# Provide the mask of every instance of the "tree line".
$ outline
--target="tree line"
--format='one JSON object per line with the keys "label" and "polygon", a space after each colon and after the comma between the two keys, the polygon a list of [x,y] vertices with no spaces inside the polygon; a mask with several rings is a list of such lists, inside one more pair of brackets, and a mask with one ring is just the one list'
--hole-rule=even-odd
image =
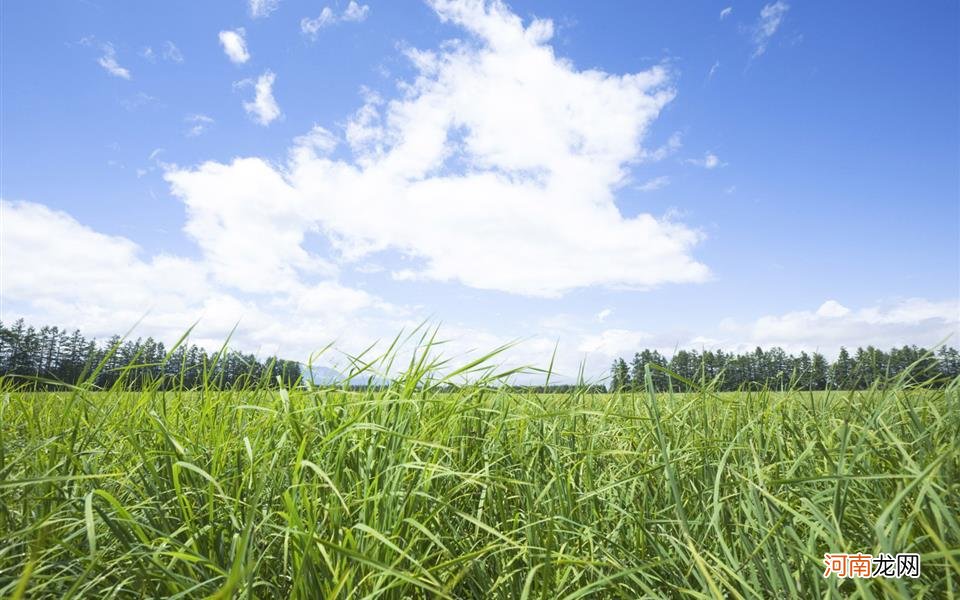
{"label": "tree line", "polygon": [[943,346],[935,352],[913,345],[884,351],[870,346],[857,348],[853,354],[841,347],[836,359],[831,363],[820,352],[789,354],[779,347],[764,350],[758,347],[752,352],[740,353],[713,351],[680,350],[668,359],[658,351],[646,349],[635,353],[630,363],[622,358],[615,359],[611,367],[609,390],[644,389],[644,365],[655,365],[678,376],[668,383],[669,375],[651,366],[651,377],[654,388],[661,392],[671,386],[676,390],[687,391],[692,387],[711,382],[717,391],[733,391],[751,387],[769,387],[775,389],[825,390],[830,389],[865,389],[876,383],[890,380],[903,374],[911,382],[948,382],[960,376],[960,353],[956,348]]}
{"label": "tree line", "polygon": [[[152,338],[124,339],[116,335],[102,341],[85,338],[78,329],[72,332],[53,326],[32,327],[20,319],[9,326],[0,321],[0,376],[15,376],[42,388],[87,381],[104,390],[120,382],[134,390],[150,384],[165,389],[195,389],[207,385],[221,388],[250,385],[275,385],[278,380],[289,387],[302,379],[301,364],[271,356],[260,361],[255,355],[232,350],[209,353],[195,344],[179,343],[171,350]],[[905,346],[885,351],[869,346],[851,352],[842,347],[833,363],[819,353],[788,354],[780,347],[743,353],[716,351],[679,350],[669,359],[658,351],[646,349],[635,353],[630,363],[620,357],[612,362],[608,390],[643,389],[645,365],[655,365],[678,376],[672,379],[660,369],[650,368],[653,385],[659,392],[671,387],[681,391],[710,382],[719,392],[764,386],[776,389],[863,389],[898,376],[909,369],[908,378],[913,382],[936,380],[947,382],[960,376],[960,353],[956,348],[944,346],[934,352],[915,346]],[[516,386],[542,392],[567,391],[570,385]]]}
{"label": "tree line", "polygon": [[519,384],[512,384],[505,387],[515,392],[541,394],[558,394],[569,395],[575,392],[581,392],[589,394],[595,394],[608,392],[605,384],[595,383],[578,383],[576,384],[525,385]]}
{"label": "tree line", "polygon": [[209,353],[195,344],[179,343],[170,350],[152,337],[126,340],[116,335],[100,342],[85,338],[78,329],[72,332],[53,326],[32,327],[20,319],[9,326],[0,321],[0,376],[11,376],[40,388],[48,388],[63,384],[75,385],[81,382],[91,382],[96,388],[107,389],[121,382],[127,389],[140,389],[150,384],[163,389],[193,389],[207,387],[225,388],[251,384],[277,385],[278,379],[286,386],[294,385],[301,377],[300,363],[273,357],[262,360],[253,355],[231,350]]}

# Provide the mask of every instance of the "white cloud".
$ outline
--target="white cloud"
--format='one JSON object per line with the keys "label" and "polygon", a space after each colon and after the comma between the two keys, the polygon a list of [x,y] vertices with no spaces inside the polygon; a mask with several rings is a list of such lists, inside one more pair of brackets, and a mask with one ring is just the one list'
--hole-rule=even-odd
{"label": "white cloud", "polygon": [[203,134],[214,121],[211,117],[203,114],[193,114],[187,116],[184,121],[190,125],[190,127],[185,134],[189,137],[195,137]]}
{"label": "white cloud", "polygon": [[365,20],[371,11],[369,5],[362,5],[353,0],[351,0],[347,6],[341,14],[337,15],[331,7],[325,6],[317,17],[313,18],[303,18],[300,23],[302,32],[314,38],[321,29],[335,24],[339,22],[361,22]]}
{"label": "white cloud", "polygon": [[[843,345],[849,349],[871,345],[883,349],[913,344],[930,348],[945,341],[954,346],[960,341],[960,303],[956,300],[936,301],[918,298],[885,301],[877,305],[853,309],[829,299],[815,310],[804,310],[764,316],[745,322],[728,319],[721,320],[716,327],[696,332],[675,330],[664,330],[652,332],[629,329],[606,329],[591,332],[583,320],[572,324],[541,324],[562,332],[567,349],[572,342],[579,352],[586,353],[588,372],[599,373],[606,369],[612,357],[628,358],[638,351],[645,349],[657,350],[669,357],[678,349],[713,350],[748,352],[757,347],[768,348],[779,346],[792,353],[819,351],[832,359]],[[560,355],[569,371],[571,356],[566,351]]]}
{"label": "white cloud", "polygon": [[[471,36],[431,51],[407,50],[417,73],[392,100],[371,94],[340,131],[315,127],[295,140],[285,163],[250,156],[184,168],[161,164],[172,190],[186,208],[185,233],[200,251],[197,259],[162,256],[147,257],[128,239],[100,234],[40,205],[20,206],[20,221],[5,218],[15,209],[5,206],[4,227],[27,233],[4,237],[4,269],[18,263],[10,257],[40,253],[52,267],[14,276],[19,283],[3,290],[4,297],[21,304],[25,316],[113,333],[120,321],[132,322],[152,305],[151,327],[181,330],[202,314],[209,339],[226,332],[242,317],[246,348],[270,341],[310,350],[343,333],[363,341],[396,330],[398,309],[369,293],[337,284],[341,264],[380,264],[380,253],[392,252],[408,259],[396,274],[401,278],[458,282],[471,287],[538,296],[557,296],[571,289],[595,286],[638,288],[708,279],[709,270],[690,255],[703,235],[688,226],[642,213],[628,218],[617,207],[616,191],[629,182],[630,168],[638,162],[660,159],[681,146],[677,135],[655,151],[643,146],[649,127],[675,95],[671,73],[663,65],[627,75],[577,69],[550,46],[553,24],[545,19],[524,23],[501,3],[433,2],[438,16],[467,30]],[[609,330],[570,339],[570,347],[609,351],[648,339],[643,331]],[[273,73],[267,70],[256,84],[256,99],[243,105],[258,121],[268,123],[281,114],[272,95]],[[334,251],[320,256],[310,238],[325,238]],[[478,348],[495,335],[471,337]],[[91,260],[71,260],[72,247]],[[85,280],[93,284],[74,295]],[[59,243],[42,246],[53,235]]]}
{"label": "white cloud", "polygon": [[98,60],[98,64],[106,70],[110,74],[117,77],[129,80],[131,77],[130,71],[122,66],[117,62],[115,49],[113,45],[109,43],[104,43],[101,47],[103,54]]}
{"label": "white cloud", "polygon": [[354,271],[364,274],[370,274],[381,273],[386,269],[381,265],[374,263],[363,263],[354,267]]}
{"label": "white cloud", "polygon": [[[133,321],[152,305],[175,311],[187,302],[198,302],[209,290],[201,270],[193,261],[162,255],[147,261],[140,258],[141,249],[127,238],[102,234],[80,224],[67,214],[34,203],[1,201],[3,213],[3,295],[6,300],[31,302],[35,309],[61,311],[68,316],[72,311],[89,318],[107,318],[117,310]],[[32,263],[37,268],[25,269],[15,267]]]}
{"label": "white cloud", "polygon": [[600,354],[607,357],[630,356],[634,353],[646,347],[652,337],[649,333],[642,331],[622,329],[608,329],[595,334],[583,336],[577,348],[580,352]]}
{"label": "white cloud", "polygon": [[[420,76],[401,86],[404,95],[387,103],[373,94],[348,122],[344,132],[353,159],[334,160],[297,153],[287,165],[273,168],[258,160],[246,159],[219,166],[224,177],[234,177],[238,170],[252,167],[259,176],[283,181],[304,206],[296,218],[326,232],[341,260],[352,261],[389,249],[413,258],[412,266],[393,273],[400,280],[458,281],[472,287],[541,296],[557,296],[573,288],[603,285],[644,289],[665,283],[704,281],[710,273],[689,254],[703,235],[681,224],[645,214],[626,219],[616,207],[614,192],[626,180],[628,165],[649,155],[640,144],[649,125],[675,94],[665,67],[624,75],[575,70],[568,61],[557,58],[548,43],[553,27],[549,21],[535,20],[526,27],[500,3],[440,2],[432,4],[440,17],[471,31],[475,39],[446,45],[441,51],[407,51]],[[217,203],[230,205],[229,186],[210,186]],[[254,114],[277,115],[279,110],[255,111],[256,102],[248,105]],[[271,81],[262,79],[265,98]]]}
{"label": "white cloud", "polygon": [[667,176],[660,176],[649,180],[638,186],[637,187],[638,191],[647,192],[658,190],[670,184],[670,178]]}
{"label": "white cloud", "polygon": [[318,17],[312,19],[306,17],[301,20],[301,32],[312,36],[317,34],[319,30],[336,22],[336,17],[330,7],[324,7]]}
{"label": "white cloud", "polygon": [[296,297],[298,313],[307,316],[316,316],[325,315],[339,308],[347,314],[374,307],[387,311],[391,311],[392,307],[378,298],[362,290],[348,288],[331,281],[324,281],[307,288]]}
{"label": "white cloud", "polygon": [[316,230],[315,226],[302,216],[308,212],[307,202],[278,173],[261,159],[239,159],[229,166],[210,162],[193,171],[169,171],[165,176],[170,183],[174,194],[183,200],[189,217],[184,229],[203,251],[214,277],[222,284],[247,292],[258,292],[269,289],[286,290],[295,289],[304,274],[329,275],[336,271],[325,259],[311,254],[303,248],[303,241],[308,232]]}
{"label": "white cloud", "polygon": [[687,159],[685,163],[698,166],[708,169],[712,169],[726,165],[716,155],[710,152],[706,152],[703,159]]}
{"label": "white cloud", "polygon": [[267,17],[279,7],[280,0],[249,0],[249,11],[252,18],[260,18]]}
{"label": "white cloud", "polygon": [[275,74],[271,71],[267,70],[258,78],[255,84],[255,96],[254,100],[243,104],[245,111],[258,123],[265,126],[278,118],[281,114],[279,107],[273,95],[272,87],[276,78]]}
{"label": "white cloud", "polygon": [[692,349],[701,350],[714,349],[720,344],[720,340],[711,337],[703,336],[695,336],[688,342],[686,346]]}
{"label": "white cloud", "polygon": [[682,146],[682,137],[680,133],[673,133],[666,143],[652,151],[644,149],[641,149],[639,158],[643,161],[650,162],[655,162],[660,161],[676,153]]}
{"label": "white cloud", "polygon": [[847,315],[850,313],[850,309],[842,305],[838,302],[834,300],[828,300],[820,306],[816,312],[817,317],[842,317]]}
{"label": "white cloud", "polygon": [[960,331],[960,305],[957,300],[935,301],[919,298],[911,298],[885,302],[879,305],[857,309],[848,308],[834,300],[825,301],[816,311],[798,311],[762,317],[753,322],[742,325],[729,321],[724,324],[731,347],[781,346],[791,351],[816,350],[834,353],[842,346],[851,347],[873,345],[884,349],[905,344],[931,346],[951,337],[950,343],[957,344]]}
{"label": "white cloud", "polygon": [[294,144],[291,150],[291,156],[293,160],[302,161],[309,160],[318,156],[325,156],[333,152],[339,142],[336,136],[326,129],[316,124],[308,133],[294,138]]}
{"label": "white cloud", "polygon": [[733,11],[733,7],[731,6],[727,6],[729,7],[726,7],[720,11],[720,19],[722,20],[729,16]]}
{"label": "white cloud", "polygon": [[171,41],[164,41],[162,55],[165,60],[177,63],[182,63],[184,59],[182,54],[178,47]]}
{"label": "white cloud", "polygon": [[754,28],[753,33],[754,50],[753,57],[757,57],[765,53],[767,47],[770,40],[780,26],[786,14],[790,7],[784,0],[777,0],[777,2],[765,5],[761,10],[759,19]]}
{"label": "white cloud", "polygon": [[228,30],[220,31],[218,35],[221,44],[225,53],[231,61],[237,64],[241,64],[246,62],[251,58],[246,45],[244,28],[239,28],[234,30]]}
{"label": "white cloud", "polygon": [[[232,236],[215,231],[212,236],[229,247],[222,250],[203,243],[197,260],[162,254],[144,258],[144,251],[128,238],[96,232],[66,214],[36,203],[0,201],[0,256],[4,319],[19,315],[35,324],[57,324],[80,328],[85,334],[104,337],[120,332],[140,321],[135,335],[153,335],[168,342],[175,341],[193,321],[201,319],[192,339],[212,350],[220,346],[235,324],[241,324],[233,343],[244,350],[271,352],[279,345],[289,358],[303,358],[328,342],[339,338],[346,348],[359,348],[385,331],[398,332],[404,320],[404,311],[367,292],[347,287],[330,278],[316,280],[284,278],[283,268],[274,273],[275,261],[286,261],[287,232],[277,231],[278,240],[265,236],[255,244],[240,243],[238,231],[250,225],[237,210],[228,228]],[[238,251],[249,264],[245,278],[236,268],[237,263],[227,256]],[[262,210],[268,202],[258,198],[251,210]],[[37,265],[30,269],[17,268],[24,264]],[[267,257],[255,256],[259,248]]]}
{"label": "white cloud", "polygon": [[[217,172],[224,166],[209,162],[196,172],[176,171],[166,174],[178,196],[187,201],[187,233],[201,248],[196,260],[162,253],[150,256],[128,238],[96,232],[65,213],[35,203],[0,201],[0,273],[5,320],[21,316],[36,324],[56,324],[80,328],[85,334],[106,337],[143,319],[134,335],[153,335],[170,342],[177,339],[188,325],[201,318],[193,340],[215,350],[238,322],[240,326],[232,343],[245,351],[281,352],[284,356],[301,359],[334,339],[341,349],[354,351],[415,324],[422,318],[373,294],[338,283],[336,268],[302,250],[303,240],[312,230],[294,217],[305,206],[280,177],[267,186],[269,165],[237,164],[227,173]],[[946,340],[955,345],[960,339],[960,302],[909,298],[849,309],[836,300],[827,300],[817,308],[765,316],[741,324],[728,318],[712,330],[693,332],[657,331],[622,328],[591,329],[591,324],[605,322],[613,311],[607,307],[596,314],[542,319],[536,335],[505,356],[504,363],[545,366],[558,339],[557,372],[575,377],[579,360],[586,360],[587,374],[603,375],[611,359],[650,347],[670,356],[676,348],[747,350],[780,346],[791,352],[818,350],[832,357],[842,344],[849,348],[871,345],[885,349],[910,343],[929,347]],[[493,332],[454,324],[443,328],[441,337],[454,341],[444,346],[446,355],[460,356],[472,349],[485,351],[514,339]],[[226,196],[235,204],[216,207],[205,201],[226,181],[233,181]]]}
{"label": "white cloud", "polygon": [[341,20],[352,22],[361,22],[366,19],[370,11],[370,7],[367,5],[360,5],[355,0],[351,0],[341,16]]}

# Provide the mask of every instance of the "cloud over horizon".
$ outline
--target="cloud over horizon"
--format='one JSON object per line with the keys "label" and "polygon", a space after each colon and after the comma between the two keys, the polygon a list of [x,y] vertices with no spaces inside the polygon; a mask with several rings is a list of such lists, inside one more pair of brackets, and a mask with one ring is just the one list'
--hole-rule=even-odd
{"label": "cloud over horizon", "polygon": [[[675,94],[668,70],[661,66],[625,76],[576,69],[555,55],[551,45],[552,21],[535,20],[527,27],[501,3],[432,2],[439,19],[458,25],[472,35],[437,51],[406,50],[419,75],[414,81],[401,83],[401,95],[389,102],[371,93],[336,138],[349,148],[351,159],[333,159],[312,150],[297,152],[286,166],[265,168],[262,159],[248,158],[225,165],[205,165],[191,172],[174,175],[180,181],[207,179],[204,189],[220,188],[211,178],[239,179],[248,168],[283,181],[284,197],[295,198],[301,211],[297,217],[329,234],[339,260],[354,261],[387,249],[411,255],[419,265],[392,273],[397,280],[457,281],[467,286],[525,295],[555,297],[575,288],[599,285],[644,289],[664,284],[705,281],[710,271],[689,254],[704,234],[683,224],[644,213],[626,219],[616,207],[616,190],[626,178],[628,165],[648,155],[641,143],[651,122]],[[264,125],[275,112],[256,108],[259,102],[245,105]],[[230,199],[205,197],[194,202],[224,204]],[[260,79],[257,98],[273,81]],[[182,182],[178,192],[183,198],[193,192]]]}
{"label": "cloud over horizon", "polygon": [[[339,283],[336,264],[317,263],[301,251],[298,240],[305,232],[279,230],[256,246],[232,232],[256,228],[255,217],[240,209],[225,214],[218,230],[208,234],[202,229],[218,227],[197,214],[192,234],[201,246],[201,258],[193,259],[164,254],[145,257],[143,249],[127,238],[99,233],[64,213],[35,203],[0,200],[3,260],[0,264],[4,305],[30,322],[80,328],[87,335],[107,337],[138,323],[134,336],[152,335],[169,343],[176,340],[190,324],[200,319],[192,339],[210,350],[218,348],[237,325],[232,344],[246,351],[278,352],[301,361],[333,340],[342,351],[357,352],[376,339],[390,338],[402,329],[411,330],[427,316],[414,307],[397,305],[372,293]],[[574,376],[585,359],[588,374],[601,375],[614,357],[627,357],[646,347],[671,355],[675,349],[720,349],[739,352],[779,346],[791,352],[819,351],[833,357],[840,347],[873,346],[885,349],[906,344],[926,345],[960,342],[960,301],[905,298],[853,309],[831,299],[816,308],[762,316],[747,322],[725,319],[701,331],[642,330],[607,324],[616,315],[608,307],[593,315],[545,319],[530,331],[507,334],[449,323],[440,330],[453,356],[489,350],[526,334],[532,335],[504,357],[509,363],[543,366],[559,341],[556,367],[560,375]],[[238,190],[247,189],[247,200],[266,203],[263,195],[277,192],[279,188],[251,187],[253,179],[234,182]],[[307,266],[311,272],[298,274],[296,265]],[[37,266],[31,269],[14,268],[27,263]]]}
{"label": "cloud over horizon", "polygon": [[[164,163],[166,181],[187,210],[183,230],[200,250],[199,259],[162,255],[146,257],[132,240],[99,234],[66,214],[32,203],[4,203],[4,212],[23,223],[15,229],[53,231],[64,244],[49,246],[44,264],[70,264],[68,242],[97,258],[80,270],[16,275],[3,293],[31,315],[71,316],[97,334],[113,319],[137,320],[148,307],[151,327],[182,326],[205,314],[211,333],[239,320],[252,330],[243,343],[265,343],[271,334],[303,351],[291,329],[319,344],[321,336],[334,337],[359,310],[366,324],[353,328],[351,340],[378,332],[407,323],[409,309],[337,282],[339,270],[389,252],[411,257],[410,266],[381,275],[398,281],[433,280],[524,296],[557,297],[576,288],[598,286],[644,289],[666,284],[705,281],[710,271],[689,254],[704,235],[680,223],[643,213],[625,218],[616,205],[616,190],[627,181],[631,165],[660,158],[680,146],[675,134],[667,148],[649,150],[642,145],[649,126],[675,95],[670,72],[663,65],[624,75],[576,69],[552,49],[553,22],[539,18],[526,25],[500,2],[437,1],[431,4],[438,17],[469,34],[436,50],[406,49],[405,55],[417,71],[414,79],[400,83],[396,97],[387,100],[371,92],[338,130],[316,127],[295,139],[286,164],[254,156],[184,168]],[[269,69],[243,87],[253,87],[255,97],[243,106],[255,121],[265,126],[281,115],[272,91],[276,76]],[[219,34],[225,53],[236,63],[249,59],[241,29]],[[10,235],[4,244],[27,253],[42,240]],[[307,250],[307,237],[324,235],[333,253]],[[320,311],[326,322],[320,329],[298,327],[298,320]],[[188,115],[189,135],[198,135],[212,118]],[[83,281],[99,282],[74,298],[61,292]],[[64,286],[47,286],[43,281],[64,281]]]}
{"label": "cloud over horizon", "polygon": [[[728,141],[705,140],[662,114],[674,108],[679,76],[670,62],[607,71],[575,65],[554,42],[554,21],[540,18],[522,19],[499,1],[435,0],[428,3],[449,39],[429,48],[401,47],[402,58],[413,68],[393,87],[365,88],[351,106],[311,127],[310,101],[326,101],[324,94],[296,96],[300,81],[279,63],[240,75],[222,59],[209,30],[202,38],[227,81],[249,76],[224,93],[226,108],[194,99],[177,113],[172,133],[202,154],[182,154],[168,138],[150,138],[148,148],[164,145],[127,171],[169,189],[187,247],[178,253],[149,252],[130,237],[102,233],[86,223],[104,223],[31,202],[3,201],[3,297],[7,308],[39,323],[65,324],[98,336],[143,318],[144,332],[175,337],[199,317],[198,337],[215,345],[239,322],[237,344],[248,350],[279,346],[301,356],[335,339],[351,349],[432,316],[412,289],[438,290],[467,309],[442,315],[452,333],[473,336],[464,345],[485,349],[511,340],[502,329],[521,322],[521,311],[541,311],[563,296],[578,309],[577,326],[514,326],[544,360],[560,338],[570,370],[585,353],[600,359],[641,348],[783,346],[789,349],[833,348],[843,344],[935,343],[956,329],[956,302],[935,299],[887,299],[872,306],[848,307],[833,299],[813,307],[715,323],[695,332],[662,325],[627,306],[624,290],[642,292],[684,283],[692,293],[710,294],[704,285],[728,265],[697,256],[713,217],[667,203],[700,191],[689,182],[705,174],[714,181],[718,203],[757,193],[737,170],[748,158]],[[335,22],[373,20],[369,6],[354,1],[324,7],[316,18],[300,21],[301,31],[309,37]],[[780,0],[763,7],[752,38],[759,56],[781,26],[789,5]],[[475,298],[510,298],[511,321],[495,313],[482,327],[467,316]],[[243,27],[218,32],[222,52],[237,66],[251,61]],[[116,78],[131,79],[111,45],[98,43],[101,67]],[[689,146],[718,149],[731,166],[711,151],[658,163],[654,173],[645,168],[680,152],[682,133]],[[249,0],[250,17],[264,18],[281,6],[278,0]],[[292,37],[301,48],[316,52],[322,44],[301,39],[292,20]],[[202,61],[198,50],[185,44],[190,60],[180,72]],[[171,41],[165,59],[180,63],[183,56]],[[237,146],[209,149],[226,135]],[[258,60],[271,54],[257,36]],[[150,64],[140,63],[138,77],[147,78]],[[107,87],[128,87],[98,75]],[[273,93],[279,76],[282,107]],[[156,100],[140,91],[140,103]]]}

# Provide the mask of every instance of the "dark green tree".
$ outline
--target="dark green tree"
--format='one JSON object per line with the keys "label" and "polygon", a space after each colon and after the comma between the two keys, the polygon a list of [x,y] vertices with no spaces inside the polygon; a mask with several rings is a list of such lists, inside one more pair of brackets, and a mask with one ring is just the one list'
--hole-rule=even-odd
{"label": "dark green tree", "polygon": [[622,358],[614,359],[611,369],[611,374],[610,391],[621,391],[630,388],[630,379],[629,368],[627,364]]}

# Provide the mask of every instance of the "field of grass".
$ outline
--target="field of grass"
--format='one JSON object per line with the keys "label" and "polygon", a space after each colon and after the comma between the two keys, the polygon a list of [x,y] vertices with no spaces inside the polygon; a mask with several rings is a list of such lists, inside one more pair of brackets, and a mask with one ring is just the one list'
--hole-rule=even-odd
{"label": "field of grass", "polygon": [[[536,395],[480,384],[454,389],[429,386],[427,370],[411,369],[385,391],[255,389],[179,392],[72,389],[45,393],[17,392],[7,380],[0,398],[0,594],[6,597],[549,598],[725,597],[729,598],[960,597],[960,400],[957,381],[944,390],[899,385],[853,393],[648,393]],[[921,579],[823,579],[824,552],[920,552]]]}

